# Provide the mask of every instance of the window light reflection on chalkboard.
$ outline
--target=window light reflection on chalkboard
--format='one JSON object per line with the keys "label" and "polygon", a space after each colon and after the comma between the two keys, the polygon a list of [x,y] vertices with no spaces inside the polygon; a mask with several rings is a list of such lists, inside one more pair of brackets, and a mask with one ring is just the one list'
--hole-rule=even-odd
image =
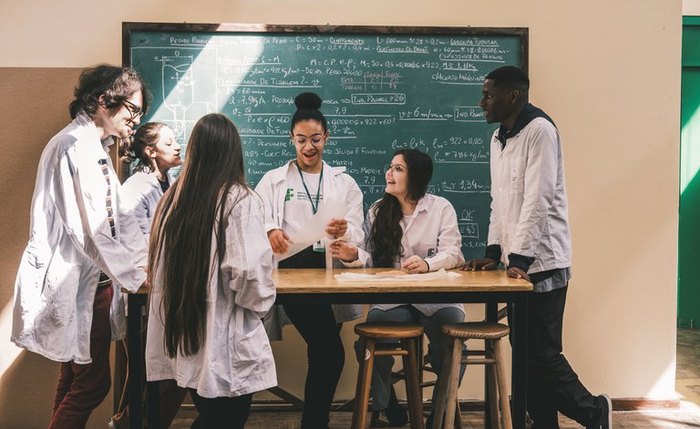
{"label": "window light reflection on chalkboard", "polygon": [[[241,93],[240,89],[249,86],[246,82],[251,73],[251,69],[262,63],[263,44],[259,39],[251,38],[240,46],[235,57],[220,55],[221,47],[225,42],[221,36],[212,35],[206,36],[200,35],[194,43],[188,37],[173,43],[174,49],[155,58],[156,63],[160,63],[160,88],[153,88],[156,108],[152,116],[156,117],[177,128],[179,123],[185,132],[186,139],[191,127],[197,119],[208,113],[221,112],[226,114],[242,105],[241,100],[236,100],[234,94]],[[214,88],[225,88],[225,97]],[[204,83],[211,83],[212,87],[208,87]]]}

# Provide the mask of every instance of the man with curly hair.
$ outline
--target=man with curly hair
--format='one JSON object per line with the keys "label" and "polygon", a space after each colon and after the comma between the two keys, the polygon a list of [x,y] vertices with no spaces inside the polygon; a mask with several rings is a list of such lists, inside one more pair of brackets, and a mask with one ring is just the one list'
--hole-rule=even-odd
{"label": "man with curly hair", "polygon": [[18,346],[62,363],[49,429],[83,429],[91,413],[106,397],[111,385],[109,358],[111,340],[125,337],[126,325],[121,287],[134,292],[144,283],[147,250],[145,241],[135,220],[120,211],[119,183],[108,154],[108,147],[117,139],[129,138],[147,106],[144,82],[133,69],[101,65],[83,70],[69,109],[73,121],[51,139],[43,151],[38,168],[31,210],[30,238],[21,260],[16,280],[12,340]]}

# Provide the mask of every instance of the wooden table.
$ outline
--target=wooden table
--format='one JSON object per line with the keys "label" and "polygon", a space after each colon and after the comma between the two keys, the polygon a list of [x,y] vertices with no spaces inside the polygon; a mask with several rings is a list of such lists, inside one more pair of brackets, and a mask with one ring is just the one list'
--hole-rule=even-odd
{"label": "wooden table", "polygon": [[384,281],[373,283],[363,281],[339,282],[333,276],[345,271],[372,274],[386,269],[278,269],[273,276],[277,289],[277,304],[327,304],[356,303],[362,304],[381,303],[485,303],[487,307],[487,320],[497,321],[497,303],[507,303],[512,306],[511,340],[512,344],[512,404],[514,429],[525,429],[527,370],[527,301],[533,285],[523,280],[508,278],[503,270],[470,272],[454,270],[462,276],[457,278],[423,281]]}
{"label": "wooden table", "polygon": [[[508,278],[503,271],[456,272],[462,275],[458,278],[451,278],[439,280],[402,282],[396,281],[372,283],[363,281],[339,282],[333,276],[345,271],[372,274],[386,269],[279,269],[272,274],[277,288],[277,300],[278,304],[408,303],[485,303],[487,307],[487,320],[497,320],[497,303],[507,303],[512,305],[513,317],[511,329],[512,355],[512,404],[514,429],[524,429],[526,406],[527,325],[527,299],[533,285],[523,280]],[[138,293],[129,295],[128,327],[129,377],[128,396],[130,428],[139,429],[143,426],[143,407],[135,406],[142,403],[143,383],[134,381],[145,379],[143,339],[145,333],[147,309],[147,290],[141,289]],[[158,427],[158,395],[156,383],[148,383],[147,399],[150,428]]]}

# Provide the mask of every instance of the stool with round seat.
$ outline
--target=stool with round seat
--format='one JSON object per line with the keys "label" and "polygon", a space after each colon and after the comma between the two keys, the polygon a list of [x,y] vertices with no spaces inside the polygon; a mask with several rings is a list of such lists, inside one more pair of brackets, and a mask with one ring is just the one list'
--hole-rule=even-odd
{"label": "stool with round seat", "polygon": [[[501,420],[501,429],[512,429],[512,423],[509,400],[509,390],[506,380],[506,368],[504,359],[505,355],[503,338],[509,334],[509,327],[500,323],[478,322],[467,322],[469,323],[449,324],[443,325],[442,332],[453,339],[450,349],[445,355],[438,389],[437,404],[434,405],[435,409],[433,427],[436,428],[453,429],[453,419],[444,416],[454,416],[458,405],[458,397],[457,393],[459,372],[461,363],[490,365],[495,371]],[[479,339],[493,342],[493,347],[486,347],[485,357],[478,359],[467,358],[463,362],[461,350],[461,342],[470,339]],[[492,415],[490,420],[496,424],[499,422],[498,415]],[[498,413],[492,402],[491,413]]]}
{"label": "stool with round seat", "polygon": [[[420,351],[417,344],[424,334],[423,326],[417,324],[384,322],[360,323],[353,328],[359,336],[360,350],[364,350],[364,358],[360,361],[351,429],[364,429],[366,424],[370,387],[375,356],[401,355],[406,376],[405,381],[408,404],[409,420],[411,429],[424,429],[422,413],[422,400],[418,372]],[[376,341],[387,339],[398,340],[399,344],[389,344],[381,343],[382,347],[378,349]]]}

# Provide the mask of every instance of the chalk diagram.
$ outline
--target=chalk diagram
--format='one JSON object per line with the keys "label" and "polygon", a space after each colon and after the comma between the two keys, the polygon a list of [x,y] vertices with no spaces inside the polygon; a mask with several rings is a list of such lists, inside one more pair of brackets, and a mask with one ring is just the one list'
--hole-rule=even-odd
{"label": "chalk diagram", "polygon": [[163,56],[160,60],[162,65],[162,85],[163,103],[173,114],[175,121],[185,119],[186,111],[194,104],[194,88],[193,71],[192,67],[194,58],[190,55]]}

